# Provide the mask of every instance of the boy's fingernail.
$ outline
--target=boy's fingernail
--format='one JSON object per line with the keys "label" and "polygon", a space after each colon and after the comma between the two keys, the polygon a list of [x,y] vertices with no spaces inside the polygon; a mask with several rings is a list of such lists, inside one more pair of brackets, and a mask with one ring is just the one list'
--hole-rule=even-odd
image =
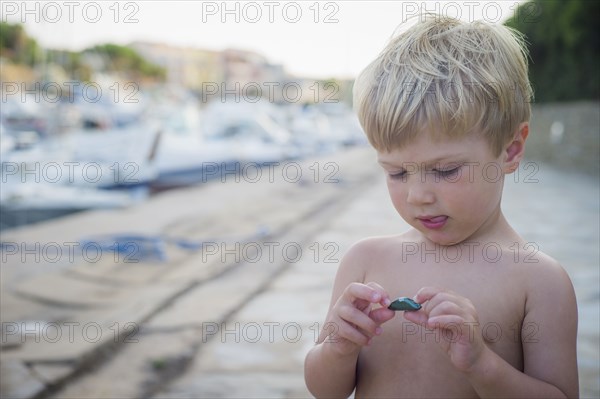
{"label": "boy's fingernail", "polygon": [[386,307],[390,305],[392,302],[389,298],[385,298],[383,302],[384,306],[386,306]]}
{"label": "boy's fingernail", "polygon": [[377,327],[375,331],[376,336],[377,335],[381,335],[383,331],[384,330],[380,327]]}
{"label": "boy's fingernail", "polygon": [[379,293],[373,293],[371,297],[373,302],[379,302],[381,299],[381,297]]}

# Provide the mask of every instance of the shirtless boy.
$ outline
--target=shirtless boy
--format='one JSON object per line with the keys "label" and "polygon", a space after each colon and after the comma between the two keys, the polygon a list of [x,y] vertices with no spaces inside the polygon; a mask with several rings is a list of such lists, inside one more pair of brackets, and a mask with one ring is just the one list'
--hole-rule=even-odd
{"label": "shirtless boy", "polygon": [[[528,79],[526,55],[520,37],[505,27],[478,22],[467,23],[432,15],[395,38],[361,74],[355,84],[355,109],[386,176],[388,189],[394,208],[413,229],[396,236],[367,238],[354,245],[342,259],[334,284],[332,298],[324,326],[317,343],[306,356],[305,375],[307,386],[316,397],[348,397],[354,390],[356,398],[509,397],[578,397],[578,378],[576,352],[577,304],[569,276],[555,260],[539,251],[513,230],[500,209],[504,176],[515,171],[522,159],[529,128],[531,89]],[[392,299],[402,296],[410,297],[422,306],[418,311],[396,312],[387,308]]]}

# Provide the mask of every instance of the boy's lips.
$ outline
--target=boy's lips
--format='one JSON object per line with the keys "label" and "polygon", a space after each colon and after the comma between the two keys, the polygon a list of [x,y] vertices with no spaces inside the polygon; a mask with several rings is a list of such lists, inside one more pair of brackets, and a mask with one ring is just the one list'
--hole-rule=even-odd
{"label": "boy's lips", "polygon": [[417,217],[417,218],[426,228],[433,229],[438,229],[444,226],[448,218],[448,216],[442,215],[438,216],[427,216]]}

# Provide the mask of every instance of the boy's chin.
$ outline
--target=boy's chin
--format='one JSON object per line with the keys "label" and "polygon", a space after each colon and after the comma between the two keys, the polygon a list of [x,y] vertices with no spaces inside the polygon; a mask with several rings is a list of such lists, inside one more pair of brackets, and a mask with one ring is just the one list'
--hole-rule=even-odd
{"label": "boy's chin", "polygon": [[434,244],[442,246],[452,246],[460,243],[461,242],[463,241],[459,240],[436,240],[430,239]]}
{"label": "boy's chin", "polygon": [[440,232],[424,231],[422,229],[418,229],[424,237],[431,242],[437,245],[446,246],[450,246],[458,244],[465,241],[465,237],[458,237],[444,232]]}

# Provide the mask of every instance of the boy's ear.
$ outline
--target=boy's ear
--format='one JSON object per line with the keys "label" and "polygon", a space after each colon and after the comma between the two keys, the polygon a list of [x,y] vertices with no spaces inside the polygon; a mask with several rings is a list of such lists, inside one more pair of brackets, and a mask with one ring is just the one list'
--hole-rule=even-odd
{"label": "boy's ear", "polygon": [[503,164],[503,171],[508,174],[514,172],[518,167],[524,155],[525,146],[525,142],[529,133],[529,122],[522,122],[519,126],[512,140],[506,145],[503,155],[504,159]]}

